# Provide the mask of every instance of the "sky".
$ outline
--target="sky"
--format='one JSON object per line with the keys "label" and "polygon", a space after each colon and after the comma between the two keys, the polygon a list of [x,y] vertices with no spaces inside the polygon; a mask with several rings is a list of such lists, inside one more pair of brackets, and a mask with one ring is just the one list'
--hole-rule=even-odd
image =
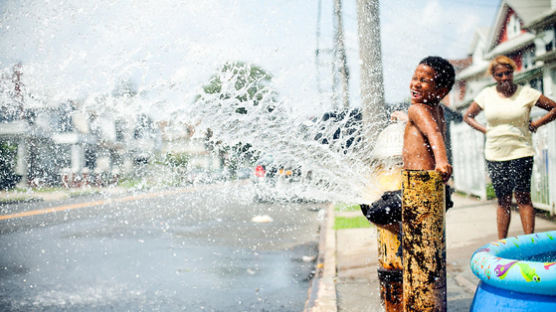
{"label": "sky", "polygon": [[[69,0],[2,0],[0,7],[0,68],[11,68],[16,61],[23,63],[24,81],[28,89],[56,101],[88,97],[94,94],[108,94],[121,81],[131,81],[147,94],[172,88],[156,99],[168,102],[168,109],[156,111],[163,118],[177,107],[191,103],[201,86],[227,61],[240,61],[256,64],[273,75],[272,86],[278,91],[283,102],[295,112],[308,113],[329,109],[328,94],[317,93],[317,74],[325,87],[330,87],[331,75],[330,55],[322,54],[321,65],[316,67],[315,59],[318,0],[141,0],[107,0],[91,1]],[[475,28],[493,24],[499,0],[382,0],[380,6],[382,53],[386,102],[395,103],[407,98],[409,80],[419,60],[428,55],[437,55],[449,58],[466,57]],[[359,51],[358,46],[356,0],[343,2],[345,42],[350,73],[350,100],[352,106],[359,106]],[[322,0],[320,49],[330,49],[333,44],[333,0]]]}

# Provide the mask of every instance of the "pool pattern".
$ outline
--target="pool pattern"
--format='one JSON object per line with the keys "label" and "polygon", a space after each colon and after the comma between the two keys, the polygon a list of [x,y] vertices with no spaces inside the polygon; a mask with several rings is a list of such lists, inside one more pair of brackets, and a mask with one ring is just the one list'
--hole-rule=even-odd
{"label": "pool pattern", "polygon": [[556,259],[548,259],[551,261],[541,262],[523,260],[540,253],[548,253],[556,251],[556,231],[551,231],[507,238],[486,245],[476,250],[471,259],[471,268],[474,274],[485,283],[498,288],[525,293],[556,296]]}

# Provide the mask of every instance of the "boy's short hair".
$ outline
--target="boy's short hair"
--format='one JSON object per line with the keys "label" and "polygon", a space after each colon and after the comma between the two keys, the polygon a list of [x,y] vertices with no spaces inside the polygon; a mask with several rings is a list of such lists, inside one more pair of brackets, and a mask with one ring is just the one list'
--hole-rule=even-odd
{"label": "boy's short hair", "polygon": [[455,81],[455,72],[454,68],[448,61],[441,57],[435,56],[428,56],[420,61],[419,64],[423,64],[432,67],[436,73],[435,78],[435,84],[440,88],[446,88],[450,91]]}

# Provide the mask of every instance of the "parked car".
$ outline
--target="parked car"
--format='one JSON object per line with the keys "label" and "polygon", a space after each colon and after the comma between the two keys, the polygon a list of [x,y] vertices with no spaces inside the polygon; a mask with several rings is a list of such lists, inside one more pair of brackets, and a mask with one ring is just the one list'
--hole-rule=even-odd
{"label": "parked car", "polygon": [[253,177],[255,181],[261,181],[262,178],[265,181],[274,181],[278,178],[287,179],[291,181],[297,181],[302,174],[301,166],[297,165],[292,161],[288,160],[275,160],[273,156],[268,154],[259,159],[255,164],[254,170]]}
{"label": "parked car", "polygon": [[291,183],[297,183],[302,181],[303,175],[302,167],[291,160],[284,159],[276,160],[272,155],[268,154],[260,158],[255,164],[251,178],[255,188],[255,201],[291,200],[294,196],[291,191]]}
{"label": "parked car", "polygon": [[188,183],[193,183],[208,184],[227,180],[229,175],[228,173],[222,170],[211,170],[199,168],[195,168],[186,173],[185,180]]}
{"label": "parked car", "polygon": [[252,174],[252,170],[250,168],[244,167],[246,168],[241,168],[237,170],[237,178],[240,179],[246,179],[250,178]]}

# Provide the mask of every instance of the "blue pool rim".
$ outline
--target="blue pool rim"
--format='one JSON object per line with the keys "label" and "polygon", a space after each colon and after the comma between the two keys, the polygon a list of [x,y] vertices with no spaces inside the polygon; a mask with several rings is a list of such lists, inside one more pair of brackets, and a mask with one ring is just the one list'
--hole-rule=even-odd
{"label": "blue pool rim", "polygon": [[510,291],[491,286],[481,281],[477,287],[470,310],[472,312],[490,312],[494,311],[525,312],[539,312],[556,311],[556,297],[546,295],[522,293],[514,291]]}
{"label": "blue pool rim", "polygon": [[483,283],[498,288],[521,293],[547,295],[556,298],[556,262],[544,262],[528,261],[520,260],[528,257],[544,253],[556,252],[556,231],[551,231],[518,236],[496,241],[485,245],[475,251],[470,260],[470,265],[473,272]]}

